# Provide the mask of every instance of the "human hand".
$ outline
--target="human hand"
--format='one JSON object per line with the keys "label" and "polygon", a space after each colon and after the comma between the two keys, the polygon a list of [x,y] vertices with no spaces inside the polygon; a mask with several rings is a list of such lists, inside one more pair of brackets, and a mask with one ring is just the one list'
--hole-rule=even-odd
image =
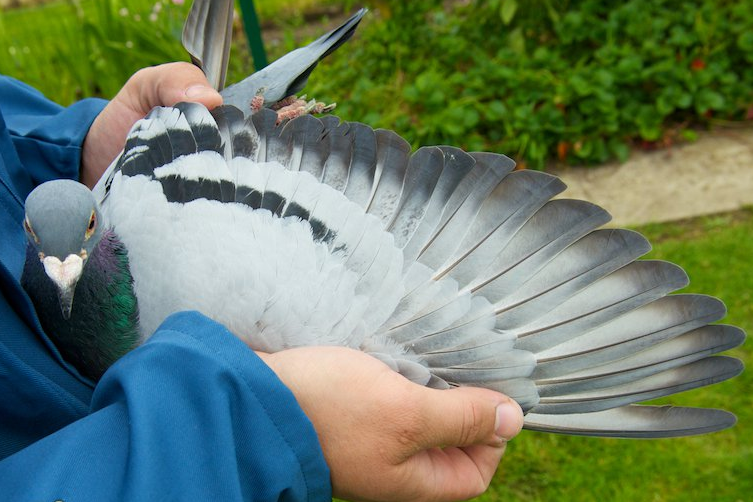
{"label": "human hand", "polygon": [[182,101],[199,102],[211,109],[223,103],[220,94],[210,86],[202,71],[193,65],[179,62],[145,68],[136,72],[97,117],[94,121],[84,141],[81,165],[81,182],[92,188],[115,157],[124,147],[126,136],[135,122],[144,117],[154,106],[171,106]]}
{"label": "human hand", "polygon": [[302,347],[260,356],[291,390],[316,429],[329,468],[335,497],[353,500],[385,501],[406,500],[446,501],[466,499],[481,494],[488,486],[505,450],[506,442],[519,433],[524,422],[521,409],[514,401],[493,391],[475,388],[460,388],[449,390],[428,389],[407,380],[376,359],[362,352],[342,347]]}

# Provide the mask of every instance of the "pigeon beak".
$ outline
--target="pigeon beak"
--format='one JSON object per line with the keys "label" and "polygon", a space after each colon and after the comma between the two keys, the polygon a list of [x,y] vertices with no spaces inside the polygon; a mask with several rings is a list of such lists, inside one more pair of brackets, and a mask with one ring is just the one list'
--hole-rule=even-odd
{"label": "pigeon beak", "polygon": [[60,304],[63,317],[67,321],[70,317],[72,308],[75,289],[76,285],[82,274],[84,261],[80,255],[70,254],[61,262],[57,257],[51,256],[47,256],[41,259],[46,273],[57,287]]}

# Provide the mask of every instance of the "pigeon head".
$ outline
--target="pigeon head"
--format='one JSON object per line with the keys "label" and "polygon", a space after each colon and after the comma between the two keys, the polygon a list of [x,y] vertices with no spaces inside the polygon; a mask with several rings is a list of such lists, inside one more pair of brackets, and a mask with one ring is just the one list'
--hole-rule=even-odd
{"label": "pigeon head", "polygon": [[46,273],[56,286],[63,316],[68,320],[71,311],[75,289],[90,254],[100,240],[103,232],[102,217],[94,197],[90,190],[83,185],[71,180],[54,180],[41,185],[31,192],[26,200],[24,226],[29,241],[36,250]]}

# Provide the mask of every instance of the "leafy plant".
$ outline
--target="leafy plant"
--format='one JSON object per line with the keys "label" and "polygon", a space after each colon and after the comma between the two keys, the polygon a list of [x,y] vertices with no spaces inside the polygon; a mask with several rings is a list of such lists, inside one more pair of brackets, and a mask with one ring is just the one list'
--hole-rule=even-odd
{"label": "leafy plant", "polygon": [[633,143],[650,146],[693,137],[692,128],[709,125],[718,118],[742,120],[753,104],[753,31],[753,2],[707,0],[629,0],[619,3],[591,0],[576,2],[549,0],[527,2],[500,0],[461,2],[412,1],[373,1],[374,15],[359,32],[361,39],[351,45],[347,54],[335,56],[336,64],[323,65],[316,75],[312,91],[340,102],[339,114],[378,126],[396,128],[415,144],[452,143],[471,149],[485,148],[507,153],[531,166],[542,167],[548,159],[590,164],[613,158],[625,159]]}
{"label": "leafy plant", "polygon": [[[742,120],[753,113],[753,2],[730,0],[628,0],[618,3],[601,0],[470,0],[451,2],[432,0],[366,0],[372,11],[345,50],[336,51],[314,72],[306,91],[320,100],[339,103],[337,113],[343,117],[397,130],[414,144],[455,144],[471,150],[487,149],[508,154],[525,166],[540,168],[553,159],[573,163],[597,163],[613,158],[624,159],[635,144],[648,147],[694,138],[696,128],[710,126],[718,120]],[[88,95],[112,96],[132,73],[143,66],[187,58],[178,39],[188,5],[168,0],[68,0],[39,8],[0,12],[0,72],[26,80],[63,105]],[[321,29],[306,29],[302,8],[332,6],[333,0],[258,1],[263,22],[275,21],[283,30],[282,43],[266,46],[272,58],[302,44],[301,30],[317,37]],[[228,75],[231,82],[246,76],[253,66],[243,38],[236,39]],[[357,4],[350,0],[344,9],[351,12]]]}

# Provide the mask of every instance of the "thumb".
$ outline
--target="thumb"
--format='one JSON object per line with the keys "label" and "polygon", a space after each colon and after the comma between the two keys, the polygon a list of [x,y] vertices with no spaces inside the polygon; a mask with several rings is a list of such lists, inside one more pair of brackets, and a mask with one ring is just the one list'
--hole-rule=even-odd
{"label": "thumb", "polygon": [[135,74],[124,88],[131,94],[131,108],[145,114],[156,106],[171,106],[179,102],[188,101],[200,103],[211,109],[222,104],[222,97],[216,90],[211,87],[204,74],[199,68],[191,64],[183,62],[177,62],[160,65],[143,69]]}
{"label": "thumb", "polygon": [[424,433],[420,440],[422,446],[427,448],[439,446],[455,446],[460,447],[483,444],[496,446],[512,439],[521,431],[523,424],[523,414],[519,405],[513,400],[499,393],[485,389],[465,387],[461,387],[450,390],[437,390],[427,389],[427,397],[423,404],[428,423]]}

